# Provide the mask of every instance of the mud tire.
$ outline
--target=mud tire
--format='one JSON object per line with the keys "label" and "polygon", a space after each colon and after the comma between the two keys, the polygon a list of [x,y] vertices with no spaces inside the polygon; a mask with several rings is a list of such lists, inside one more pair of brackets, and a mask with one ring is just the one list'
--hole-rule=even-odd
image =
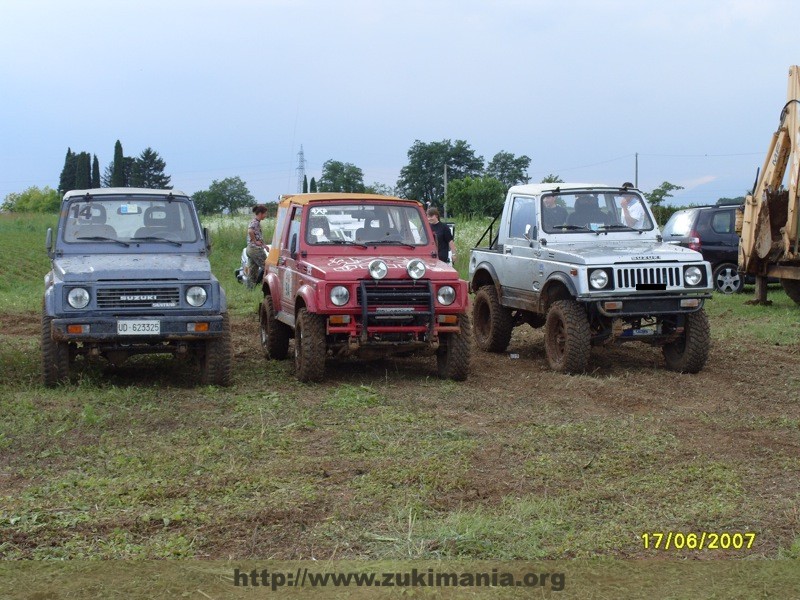
{"label": "mud tire", "polygon": [[591,348],[591,333],[585,309],[579,304],[573,300],[560,300],[553,303],[548,310],[544,331],[545,345],[545,352],[550,368],[555,371],[565,373],[581,373],[585,371],[588,364]]}
{"label": "mud tire", "polygon": [[51,330],[52,317],[47,315],[43,312],[41,324],[42,330],[42,366],[43,382],[46,387],[52,388],[59,384],[68,382],[70,373],[70,364],[69,345],[65,342],[58,342],[53,340]]}
{"label": "mud tire", "polygon": [[703,308],[696,312],[687,314],[685,318],[684,329],[684,335],[679,339],[664,345],[662,350],[666,363],[667,368],[672,371],[683,373],[697,373],[702,370],[708,358],[710,347],[710,329],[709,320]]}
{"label": "mud tire", "polygon": [[220,336],[206,341],[200,363],[200,382],[204,385],[214,385],[224,387],[230,386],[232,379],[232,352],[231,329],[228,313],[223,313],[222,331]]}
{"label": "mud tire", "polygon": [[511,311],[500,304],[495,287],[491,285],[485,285],[478,289],[473,301],[472,322],[476,344],[481,350],[496,353],[501,353],[505,351],[510,341],[513,328],[513,317]]}
{"label": "mud tire", "polygon": [[463,381],[467,379],[470,369],[470,361],[472,349],[473,336],[471,320],[468,314],[460,314],[458,320],[461,332],[441,334],[440,345],[436,355],[438,376],[443,379],[450,379],[456,381]]}
{"label": "mud tire", "polygon": [[276,314],[271,296],[267,294],[259,308],[260,337],[260,341],[263,352],[265,358],[270,359],[282,360],[288,357],[289,341],[291,337],[291,328],[285,324],[276,319]]}
{"label": "mud tire", "polygon": [[302,382],[320,382],[324,379],[326,344],[326,332],[324,316],[311,313],[305,308],[301,308],[297,314],[295,325],[295,338],[294,351],[296,378]]}

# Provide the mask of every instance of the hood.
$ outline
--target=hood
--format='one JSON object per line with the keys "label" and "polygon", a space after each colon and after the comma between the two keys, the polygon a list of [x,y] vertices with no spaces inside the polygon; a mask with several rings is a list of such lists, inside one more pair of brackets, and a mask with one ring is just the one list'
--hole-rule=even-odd
{"label": "hood", "polygon": [[368,266],[374,260],[381,260],[385,262],[388,268],[387,279],[393,279],[408,278],[407,267],[411,260],[421,260],[426,266],[426,279],[449,279],[458,278],[458,273],[453,267],[446,263],[430,257],[408,256],[401,257],[372,255],[373,256],[324,256],[310,257],[298,261],[298,269],[305,265],[309,274],[320,279],[337,280],[345,279],[349,280],[368,278]]}
{"label": "hood", "polygon": [[569,262],[591,265],[629,263],[677,262],[681,263],[698,262],[703,261],[703,257],[699,252],[683,247],[656,241],[636,241],[627,240],[615,242],[578,242],[567,244],[560,243],[548,245],[543,248],[544,252],[553,253],[555,259],[569,257]]}
{"label": "hood", "polygon": [[56,277],[66,282],[96,282],[102,280],[113,280],[120,281],[168,279],[177,280],[207,281],[211,279],[210,263],[207,257],[194,254],[106,254],[102,255],[81,255],[56,258],[53,262],[53,267]]}

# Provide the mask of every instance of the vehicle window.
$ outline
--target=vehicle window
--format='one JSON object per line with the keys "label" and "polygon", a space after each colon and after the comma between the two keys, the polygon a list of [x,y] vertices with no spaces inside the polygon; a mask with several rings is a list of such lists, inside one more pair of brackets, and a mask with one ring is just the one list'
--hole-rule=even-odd
{"label": "vehicle window", "polygon": [[291,247],[291,241],[296,234],[297,238],[297,247],[299,247],[302,216],[302,208],[296,206],[293,210],[292,220],[289,225],[287,238],[282,246],[283,249],[289,250]]}
{"label": "vehicle window", "polygon": [[695,214],[695,211],[681,211],[673,214],[664,227],[662,233],[665,238],[669,236],[678,237],[683,237],[688,236],[692,228],[693,218]]}
{"label": "vehicle window", "polygon": [[530,226],[531,230],[535,223],[535,206],[533,198],[525,197],[515,197],[513,201],[509,232],[510,237],[517,238],[525,238],[526,227]]}
{"label": "vehicle window", "polygon": [[605,192],[578,191],[571,193],[556,193],[543,195],[541,202],[543,230],[550,233],[585,233],[589,231],[609,231],[652,230],[654,226],[645,202],[639,193],[633,191],[622,194],[618,192]]}
{"label": "vehicle window", "polygon": [[198,240],[200,235],[194,219],[191,207],[186,200],[166,200],[148,197],[108,198],[96,197],[88,201],[76,201],[69,204],[63,232],[64,242],[75,243],[118,241],[123,242],[157,243],[164,240],[176,242],[193,242]]}
{"label": "vehicle window", "polygon": [[305,239],[308,244],[314,245],[321,244],[373,243],[427,245],[428,241],[427,231],[420,207],[415,205],[383,204],[327,204],[323,206],[310,206],[308,224],[305,231]]}
{"label": "vehicle window", "polygon": [[711,227],[714,232],[722,234],[729,234],[734,232],[734,215],[733,211],[721,211],[714,214],[711,221]]}

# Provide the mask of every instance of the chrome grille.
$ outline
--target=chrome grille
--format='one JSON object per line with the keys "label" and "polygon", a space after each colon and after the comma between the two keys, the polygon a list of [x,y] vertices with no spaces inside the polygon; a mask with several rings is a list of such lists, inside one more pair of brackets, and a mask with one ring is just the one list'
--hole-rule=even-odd
{"label": "chrome grille", "polygon": [[616,274],[616,289],[631,289],[635,290],[638,284],[644,284],[648,285],[657,284],[664,284],[668,288],[678,288],[682,286],[681,273],[680,267],[676,266],[643,266],[639,267],[617,268],[615,272]]}
{"label": "chrome grille", "polygon": [[142,287],[138,288],[106,288],[97,290],[97,307],[105,309],[128,308],[177,308],[180,304],[180,289],[176,287]]}

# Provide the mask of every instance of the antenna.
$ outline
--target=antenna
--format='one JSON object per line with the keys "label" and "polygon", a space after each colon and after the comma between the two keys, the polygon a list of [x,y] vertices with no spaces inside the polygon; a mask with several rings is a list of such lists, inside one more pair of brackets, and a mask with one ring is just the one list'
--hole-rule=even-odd
{"label": "antenna", "polygon": [[303,183],[305,176],[305,170],[306,162],[304,157],[304,153],[302,143],[300,149],[298,153],[298,165],[296,169],[297,177],[297,192],[300,193],[303,191]]}

